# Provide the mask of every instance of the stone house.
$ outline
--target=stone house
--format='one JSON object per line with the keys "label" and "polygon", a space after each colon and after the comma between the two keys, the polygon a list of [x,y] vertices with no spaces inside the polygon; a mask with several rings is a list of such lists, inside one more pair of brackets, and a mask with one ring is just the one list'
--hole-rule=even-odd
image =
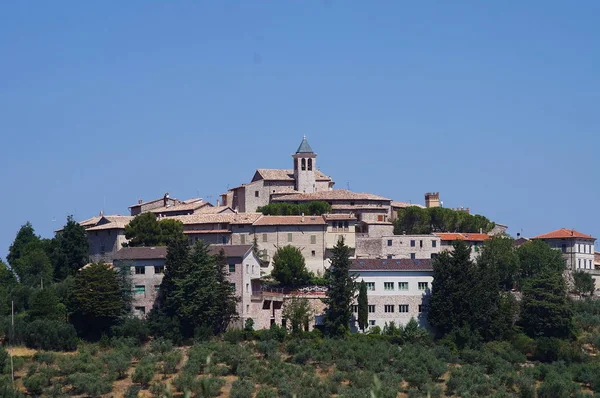
{"label": "stone house", "polygon": [[[406,325],[411,318],[415,318],[421,326],[427,326],[426,317],[427,303],[433,279],[433,269],[430,259],[419,260],[401,259],[397,260],[379,259],[354,259],[350,270],[357,276],[357,282],[364,280],[367,285],[369,312],[369,325],[383,327],[393,321],[397,325]],[[358,306],[356,301],[353,306],[353,312],[357,318]],[[354,328],[358,328],[357,323]]]}
{"label": "stone house", "polygon": [[357,245],[356,258],[363,258],[407,259],[431,259],[436,257],[442,249],[440,236],[432,234],[427,235],[389,235],[375,238],[367,237],[357,238]]}
{"label": "stone house", "polygon": [[124,231],[126,226],[133,217],[118,215],[106,215],[101,214],[99,217],[95,217],[79,223],[85,228],[89,246],[89,262],[98,262],[102,261],[107,263],[111,263],[115,255],[122,247],[123,243],[127,242]]}
{"label": "stone house", "polygon": [[441,239],[441,251],[453,251],[453,245],[455,241],[464,241],[471,249],[471,259],[474,260],[478,257],[486,241],[490,239],[490,235],[483,233],[433,233]]}
{"label": "stone house", "polygon": [[596,238],[570,229],[562,228],[533,238],[542,240],[552,247],[561,251],[568,267],[566,268],[574,271],[579,269],[586,270],[594,270],[594,245]]}
{"label": "stone house", "polygon": [[145,202],[141,199],[139,199],[137,204],[129,206],[131,216],[135,216],[139,214],[147,212],[158,208],[177,205],[183,203],[176,199],[169,197],[169,193],[165,193],[165,195],[161,198]]}

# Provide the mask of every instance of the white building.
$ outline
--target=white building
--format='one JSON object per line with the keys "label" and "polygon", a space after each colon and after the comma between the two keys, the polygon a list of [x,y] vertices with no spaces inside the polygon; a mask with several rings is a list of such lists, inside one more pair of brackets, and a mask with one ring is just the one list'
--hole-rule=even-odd
{"label": "white building", "polygon": [[567,269],[574,270],[594,270],[594,243],[596,239],[590,235],[586,235],[577,231],[562,228],[533,238],[542,240],[552,247],[558,249],[562,252],[563,256],[566,261]]}
{"label": "white building", "polygon": [[[369,317],[369,325],[382,327],[387,323],[394,322],[398,325],[406,325],[411,318],[415,318],[421,326],[427,326],[426,315],[427,298],[430,293],[433,279],[433,271],[431,259],[417,260],[403,259],[399,260],[377,259],[357,259],[352,262],[351,271],[357,275],[357,282],[364,280],[367,285],[368,293]],[[355,304],[353,310],[356,316],[359,307]]]}

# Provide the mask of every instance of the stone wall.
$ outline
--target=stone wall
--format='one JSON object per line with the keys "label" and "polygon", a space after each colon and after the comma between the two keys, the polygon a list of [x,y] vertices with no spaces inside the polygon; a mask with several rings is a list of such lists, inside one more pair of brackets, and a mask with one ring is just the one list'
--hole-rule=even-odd
{"label": "stone wall", "polygon": [[86,233],[89,245],[89,262],[98,262],[103,261],[107,263],[112,263],[113,259],[117,252],[127,240],[125,237],[123,229],[106,229],[108,230],[89,231]]}

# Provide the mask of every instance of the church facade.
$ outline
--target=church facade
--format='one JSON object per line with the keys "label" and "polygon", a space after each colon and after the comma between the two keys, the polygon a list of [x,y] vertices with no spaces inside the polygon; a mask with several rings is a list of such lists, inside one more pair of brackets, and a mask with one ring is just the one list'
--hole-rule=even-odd
{"label": "church facade", "polygon": [[292,155],[293,161],[293,169],[257,169],[252,179],[249,183],[233,188],[221,196],[222,204],[243,213],[254,212],[260,207],[269,204],[273,198],[284,195],[328,191],[332,189],[335,183],[331,178],[317,169],[317,155],[312,149],[304,137],[296,152]]}

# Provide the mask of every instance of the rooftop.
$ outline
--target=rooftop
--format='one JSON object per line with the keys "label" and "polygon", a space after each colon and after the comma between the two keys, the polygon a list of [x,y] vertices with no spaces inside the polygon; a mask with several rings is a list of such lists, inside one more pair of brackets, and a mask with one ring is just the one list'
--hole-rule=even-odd
{"label": "rooftop", "polygon": [[353,259],[350,268],[351,271],[433,271],[432,262],[430,259],[414,259],[416,260],[408,259]]}
{"label": "rooftop", "polygon": [[115,229],[124,229],[126,226],[134,217],[130,216],[116,215],[108,215],[100,218],[93,226],[86,228],[86,231],[93,231]]}
{"label": "rooftop", "polygon": [[356,220],[356,216],[353,214],[325,214],[324,213],[323,218],[328,221],[331,220]]}
{"label": "rooftop", "polygon": [[209,245],[209,253],[212,255],[218,255],[221,249],[224,249],[225,257],[229,258],[232,257],[244,257],[251,249],[253,245]]}
{"label": "rooftop", "polygon": [[326,223],[322,216],[263,216],[252,225],[259,226],[282,225],[325,225]]}
{"label": "rooftop", "polygon": [[415,204],[404,202],[393,201],[392,200],[391,205],[393,208],[405,208],[414,206],[416,207],[423,208],[427,208],[424,206],[419,204]]}
{"label": "rooftop", "polygon": [[[294,171],[290,169],[257,169],[253,178],[252,181],[256,181],[261,179],[267,181],[294,181]],[[331,181],[331,178],[320,171],[315,169],[315,179],[318,181]]]}
{"label": "rooftop", "polygon": [[455,241],[459,240],[470,241],[485,241],[490,239],[490,236],[488,234],[480,233],[433,233],[437,236],[443,241]]}
{"label": "rooftop", "polygon": [[304,136],[301,143],[296,152],[297,153],[314,153],[312,149],[308,143],[306,139],[306,136]]}
{"label": "rooftop", "polygon": [[532,239],[571,239],[575,238],[597,240],[593,237],[579,232],[571,229],[562,228],[557,230],[541,235],[535,237]]}
{"label": "rooftop", "polygon": [[206,206],[212,206],[207,202],[205,202],[200,199],[200,201],[198,201],[187,203],[182,203],[174,205],[168,206],[164,206],[150,210],[150,212],[154,213],[158,213],[177,212],[186,211],[195,212],[195,210],[202,208]]}
{"label": "rooftop", "polygon": [[158,246],[156,247],[126,247],[119,250],[115,255],[114,260],[140,260],[161,259],[165,259],[167,254],[167,246]]}
{"label": "rooftop", "polygon": [[325,200],[323,201],[332,200],[362,200],[385,201],[389,201],[391,200],[374,194],[353,192],[348,190],[339,189],[337,190],[332,190],[309,193],[300,193],[287,195],[274,199],[274,201],[306,201]]}
{"label": "rooftop", "polygon": [[222,213],[218,214],[197,214],[177,216],[171,216],[167,218],[181,221],[184,225],[199,224],[225,223],[238,224],[251,224],[261,217],[263,213]]}

